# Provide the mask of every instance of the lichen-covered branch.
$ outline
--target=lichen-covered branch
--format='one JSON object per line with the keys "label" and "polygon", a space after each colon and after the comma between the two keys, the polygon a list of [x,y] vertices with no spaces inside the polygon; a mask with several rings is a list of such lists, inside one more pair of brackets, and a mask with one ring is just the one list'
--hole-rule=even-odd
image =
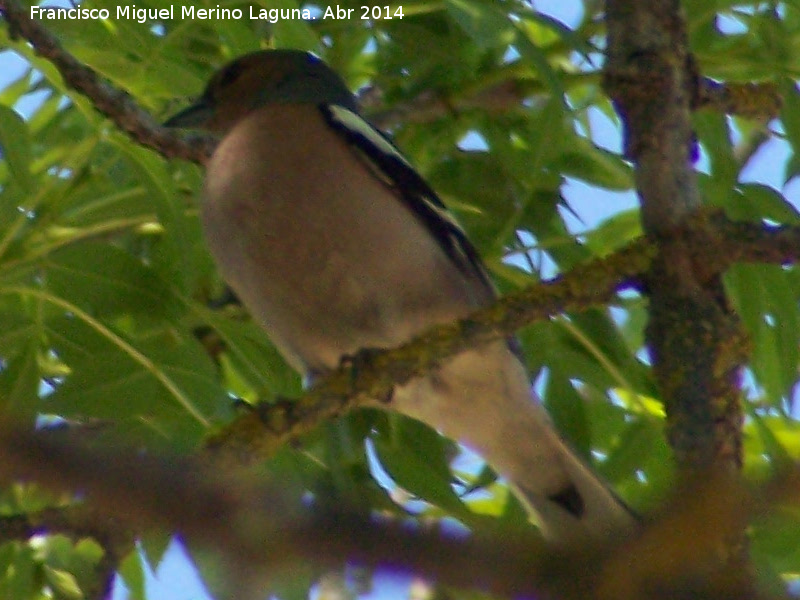
{"label": "lichen-covered branch", "polygon": [[[716,280],[731,265],[737,262],[787,263],[800,259],[800,227],[780,226],[729,221],[723,214],[701,212],[678,227],[653,238],[638,240],[609,256],[577,267],[562,276],[506,296],[458,323],[435,327],[409,343],[392,350],[367,352],[356,360],[342,366],[300,399],[261,406],[257,411],[240,417],[209,439],[207,449],[213,459],[236,463],[258,461],[272,455],[282,444],[300,437],[326,419],[379,398],[388,398],[393,386],[428,371],[443,360],[477,344],[510,336],[525,325],[568,311],[578,311],[612,302],[620,288],[632,286],[652,287],[653,265],[664,237],[681,240],[683,256],[702,284]],[[723,357],[737,364],[748,347],[747,341],[737,333],[723,349]],[[691,340],[698,332],[683,332]],[[698,370],[707,365],[685,367]]]}
{"label": "lichen-covered branch", "polygon": [[251,461],[260,460],[272,454],[280,445],[305,433],[326,419],[358,406],[391,396],[392,387],[429,371],[446,359],[477,345],[509,336],[526,324],[569,310],[577,310],[608,303],[620,288],[631,285],[636,277],[646,271],[652,258],[652,246],[645,240],[639,240],[609,257],[580,266],[553,281],[504,297],[493,305],[457,322],[433,328],[398,348],[386,351],[364,351],[328,376],[301,399],[279,403],[239,418],[208,441],[207,450],[218,460]]}
{"label": "lichen-covered branch", "polygon": [[94,71],[74,58],[47,29],[31,18],[27,8],[16,0],[0,0],[0,7],[13,35],[21,36],[28,40],[39,55],[48,60],[57,68],[67,85],[91,99],[94,106],[102,114],[108,117],[121,129],[142,145],[153,149],[168,158],[181,158],[203,164],[211,154],[216,143],[212,137],[195,134],[183,135],[161,127],[148,112],[140,108],[131,96],[107,83]]}
{"label": "lichen-covered branch", "polygon": [[[747,339],[726,298],[720,270],[709,270],[702,255],[694,255],[680,226],[697,213],[702,203],[693,164],[697,151],[691,124],[691,110],[700,97],[700,77],[689,49],[684,19],[679,0],[606,0],[608,40],[605,86],[623,120],[626,154],[633,160],[644,231],[658,240],[658,250],[647,277],[650,300],[646,340],[667,414],[666,433],[683,474],[722,471],[737,472],[742,466],[742,439],[741,372],[748,355]],[[736,529],[729,529],[717,548],[718,569],[722,571],[736,564],[742,573],[748,573],[744,522]],[[716,576],[713,567],[708,576]]]}
{"label": "lichen-covered branch", "polygon": [[767,121],[778,117],[783,103],[777,85],[772,82],[756,82],[740,83],[732,82],[720,83],[707,78],[702,78],[696,92],[696,96],[693,104],[697,108],[703,108],[710,107],[722,113],[745,117],[762,119]]}
{"label": "lichen-covered branch", "polygon": [[667,410],[667,432],[679,463],[685,468],[732,467],[741,466],[741,420],[739,372],[746,357],[741,329],[725,298],[719,270],[708,278],[704,265],[689,254],[684,236],[675,235],[675,227],[698,211],[701,200],[692,161],[695,150],[690,120],[693,100],[698,97],[699,76],[690,53],[679,0],[640,2],[633,0],[607,0],[608,41],[606,87],[622,117],[626,141],[626,152],[635,163],[636,180],[645,232],[659,237],[659,251],[648,278],[651,303],[647,337],[654,367]]}

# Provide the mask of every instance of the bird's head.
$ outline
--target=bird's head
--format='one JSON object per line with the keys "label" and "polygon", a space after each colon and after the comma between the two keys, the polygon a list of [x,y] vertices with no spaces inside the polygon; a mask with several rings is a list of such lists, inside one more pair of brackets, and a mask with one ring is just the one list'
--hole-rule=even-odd
{"label": "bird's head", "polygon": [[255,110],[271,104],[337,104],[356,111],[355,99],[340,77],[318,57],[303,51],[282,49],[261,51],[245,55],[224,66],[213,75],[200,98],[192,105],[170,118],[163,125],[167,127],[199,129],[223,135],[242,119]]}

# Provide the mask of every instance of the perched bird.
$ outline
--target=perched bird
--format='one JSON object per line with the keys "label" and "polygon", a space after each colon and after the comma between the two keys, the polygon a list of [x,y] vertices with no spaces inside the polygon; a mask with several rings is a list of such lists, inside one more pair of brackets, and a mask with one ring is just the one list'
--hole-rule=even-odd
{"label": "perched bird", "polygon": [[[476,251],[438,197],[391,141],[359,115],[354,97],[337,74],[312,54],[291,50],[271,50],[245,55],[216,72],[198,102],[166,121],[165,126],[202,129],[222,138],[207,166],[201,216],[209,246],[223,276],[287,360],[308,381],[325,374],[362,348],[395,347],[434,325],[453,321],[494,301],[496,294]],[[389,407],[430,425],[471,448],[511,482],[521,499],[535,512],[545,537],[561,547],[626,532],[635,528],[636,519],[599,478],[563,443],[544,411],[532,398],[527,372],[507,341],[498,341],[462,353],[428,375],[395,388]]]}

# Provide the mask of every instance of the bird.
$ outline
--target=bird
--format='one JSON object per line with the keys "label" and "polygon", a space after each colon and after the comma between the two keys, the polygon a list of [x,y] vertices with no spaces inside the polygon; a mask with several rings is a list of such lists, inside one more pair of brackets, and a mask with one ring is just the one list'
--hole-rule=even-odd
{"label": "bird", "polygon": [[[339,75],[317,56],[301,50],[273,49],[242,55],[214,73],[200,98],[164,123],[165,127],[201,130],[215,135],[220,140],[207,164],[200,208],[205,238],[221,274],[288,363],[311,384],[364,348],[394,348],[433,326],[457,320],[496,301],[497,293],[477,252],[439,197],[390,139],[361,116],[355,97]],[[379,404],[418,420],[475,451],[506,480],[537,523],[545,539],[554,546],[569,547],[632,534],[639,519],[559,435],[531,388],[530,378],[512,340],[499,340],[464,351],[425,375],[394,388],[390,401]]]}

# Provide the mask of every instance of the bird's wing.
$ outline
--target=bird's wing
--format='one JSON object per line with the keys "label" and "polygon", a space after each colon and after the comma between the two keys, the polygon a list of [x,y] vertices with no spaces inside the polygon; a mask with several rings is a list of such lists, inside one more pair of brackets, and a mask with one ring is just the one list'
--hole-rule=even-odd
{"label": "bird's wing", "polygon": [[418,173],[389,138],[362,118],[359,114],[339,105],[328,104],[319,106],[323,116],[329,126],[344,139],[358,157],[374,175],[395,191],[422,223],[450,258],[462,272],[477,278],[490,294],[494,296],[494,289],[478,253],[460,226],[434,191]]}

